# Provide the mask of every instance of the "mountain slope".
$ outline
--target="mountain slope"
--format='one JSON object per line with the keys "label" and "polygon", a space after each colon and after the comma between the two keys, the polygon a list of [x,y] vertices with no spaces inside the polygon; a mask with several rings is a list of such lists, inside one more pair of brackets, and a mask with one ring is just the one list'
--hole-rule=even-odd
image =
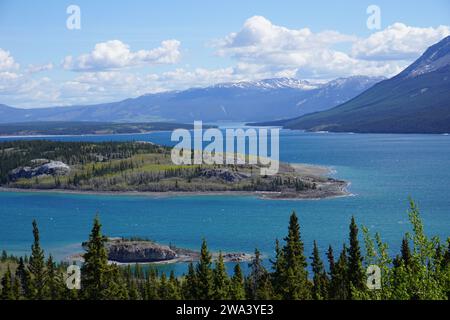
{"label": "mountain slope", "polygon": [[450,133],[450,36],[429,48],[422,56],[398,75],[390,79],[380,82],[353,99],[341,105],[326,111],[303,116],[289,120],[281,121],[277,123],[291,129],[302,129],[316,131],[397,133]]}
{"label": "mountain slope", "polygon": [[276,119],[291,118],[296,116],[328,109],[348,100],[354,97],[382,79],[362,76],[338,79],[324,84],[316,84],[301,80],[286,78],[269,79],[251,82],[226,83],[204,88],[195,88],[182,91],[177,91],[146,95],[117,102],[86,106],[56,107],[37,109],[17,109],[6,107],[4,113],[0,110],[0,122],[47,121],[96,121],[119,122],[147,122],[160,121],[191,122],[195,120],[201,120],[208,122],[224,120],[233,121],[264,121]]}

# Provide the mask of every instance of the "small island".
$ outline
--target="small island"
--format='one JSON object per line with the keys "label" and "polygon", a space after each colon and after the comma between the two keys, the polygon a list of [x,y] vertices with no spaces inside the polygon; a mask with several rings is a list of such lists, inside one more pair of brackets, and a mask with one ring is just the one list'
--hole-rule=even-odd
{"label": "small island", "polygon": [[329,177],[329,172],[327,168],[309,165],[280,163],[278,174],[269,176],[260,175],[261,166],[257,164],[231,165],[176,165],[171,162],[170,148],[147,142],[104,142],[100,143],[86,142],[22,141],[0,142],[0,187],[4,190],[15,190],[88,193],[135,194],[162,196],[184,194],[251,194],[270,199],[316,199],[349,195],[346,190],[348,182]]}
{"label": "small island", "polygon": [[[164,264],[188,262],[197,262],[200,258],[200,252],[189,249],[179,248],[173,245],[163,245],[147,239],[135,238],[108,238],[105,243],[105,247],[107,251],[109,262],[117,264]],[[253,260],[254,254],[242,253],[221,253],[224,262],[247,262]],[[83,254],[76,254],[67,258],[68,261],[84,261]],[[212,253],[212,257],[215,261],[219,257],[219,253]],[[82,243],[83,248],[86,248],[87,243]]]}

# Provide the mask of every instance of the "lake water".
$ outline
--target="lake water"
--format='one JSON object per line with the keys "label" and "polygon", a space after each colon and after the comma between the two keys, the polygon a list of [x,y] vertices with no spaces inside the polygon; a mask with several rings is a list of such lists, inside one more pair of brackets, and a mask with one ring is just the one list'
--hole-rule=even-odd
{"label": "lake water", "polygon": [[[32,239],[31,226],[32,219],[37,219],[41,232],[42,244],[46,250],[61,259],[71,253],[80,251],[80,242],[87,239],[95,213],[99,213],[106,234],[110,236],[138,236],[147,237],[161,243],[173,243],[180,247],[199,249],[202,237],[206,238],[212,250],[252,252],[256,246],[267,257],[273,255],[274,240],[285,236],[289,217],[294,209],[298,214],[306,251],[310,256],[313,239],[317,240],[322,252],[331,243],[337,250],[348,237],[348,224],[353,214],[359,223],[368,226],[372,232],[380,232],[384,241],[390,245],[392,252],[398,252],[403,233],[410,230],[407,213],[409,195],[419,203],[427,234],[440,236],[443,241],[450,233],[450,136],[434,135],[304,133],[296,131],[282,130],[280,137],[280,156],[282,161],[323,165],[332,167],[335,171],[334,176],[351,182],[350,190],[355,196],[322,200],[263,200],[250,196],[181,196],[166,198],[158,198],[139,196],[120,196],[20,193],[0,192],[0,248],[19,254],[29,253]],[[50,139],[69,141],[115,141],[136,140],[170,144],[170,132],[160,132],[148,134],[112,136],[55,137]],[[182,272],[186,266],[180,265],[163,267]]]}

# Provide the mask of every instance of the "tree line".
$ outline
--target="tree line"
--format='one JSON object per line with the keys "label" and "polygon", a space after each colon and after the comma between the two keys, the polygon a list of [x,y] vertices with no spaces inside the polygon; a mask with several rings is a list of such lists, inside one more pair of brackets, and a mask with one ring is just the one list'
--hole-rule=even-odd
{"label": "tree line", "polygon": [[[123,267],[108,263],[108,254],[105,246],[106,238],[102,233],[99,218],[95,218],[84,255],[84,262],[81,267],[81,290],[68,289],[65,283],[65,273],[68,263],[55,264],[51,255],[46,259],[41,248],[37,223],[33,221],[33,243],[30,257],[16,258],[3,253],[0,261],[7,267],[1,279],[1,298],[9,300],[76,299],[103,300],[117,299],[148,300],[162,299],[211,300],[240,300],[281,299],[290,300],[405,299],[450,299],[450,237],[443,245],[437,237],[429,238],[425,235],[419,212],[414,202],[410,201],[409,217],[413,232],[404,236],[399,254],[392,258],[388,253],[388,248],[377,233],[373,238],[366,227],[362,228],[364,245],[360,244],[359,229],[353,216],[350,222],[348,240],[336,254],[330,245],[326,253],[327,269],[315,240],[311,257],[306,257],[298,219],[295,211],[290,217],[287,235],[282,241],[275,241],[275,254],[269,271],[264,265],[259,251],[255,250],[254,257],[249,266],[248,274],[244,275],[238,263],[229,276],[221,253],[214,262],[204,239],[202,243],[200,258],[196,264],[190,263],[186,274],[179,278],[172,271],[169,276],[152,268],[144,269],[140,265]],[[380,288],[375,290],[368,289],[366,267],[375,264],[381,271]],[[17,265],[13,271],[8,264]]]}

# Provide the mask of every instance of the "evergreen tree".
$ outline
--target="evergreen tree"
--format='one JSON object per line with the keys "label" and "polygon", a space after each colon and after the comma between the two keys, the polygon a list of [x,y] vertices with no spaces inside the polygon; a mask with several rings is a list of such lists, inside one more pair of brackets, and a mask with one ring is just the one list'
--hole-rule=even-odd
{"label": "evergreen tree", "polygon": [[312,264],[311,264],[313,272],[313,286],[312,293],[313,299],[318,300],[322,300],[327,299],[328,295],[328,280],[324,266],[320,256],[316,241],[314,241],[314,245],[312,258]]}
{"label": "evergreen tree", "polygon": [[30,258],[28,267],[30,271],[31,275],[31,283],[32,293],[33,299],[42,300],[46,298],[46,276],[44,252],[41,248],[40,243],[40,239],[39,232],[36,220],[33,220],[32,227],[33,225],[33,230],[34,242],[32,246],[32,252]]}
{"label": "evergreen tree", "polygon": [[194,300],[198,299],[197,288],[197,277],[195,272],[194,265],[190,262],[188,268],[188,272],[186,276],[185,277],[183,284],[183,293],[184,299],[190,300]]}
{"label": "evergreen tree", "polygon": [[[358,228],[355,221],[353,215],[352,217],[349,229],[350,229],[349,238],[350,246],[348,250],[348,278],[350,281],[350,290],[354,289],[359,291],[363,291],[366,287],[365,286],[366,279],[365,274],[363,267],[363,260],[359,243],[358,236]],[[349,296],[352,297],[351,292],[349,292]]]}
{"label": "evergreen tree", "polygon": [[47,279],[48,277],[47,284],[47,294],[48,298],[52,300],[56,300],[60,299],[62,290],[61,279],[59,276],[55,263],[53,261],[53,257],[50,255],[47,261]]}
{"label": "evergreen tree", "polygon": [[269,273],[267,271],[262,264],[261,257],[259,250],[255,249],[255,255],[252,261],[249,266],[251,271],[245,282],[246,294],[249,299],[256,300],[270,300],[273,296],[273,290]]}
{"label": "evergreen tree", "polygon": [[20,295],[27,299],[32,299],[32,292],[30,287],[31,283],[31,276],[29,270],[26,268],[24,260],[21,256],[19,259],[19,264],[16,270],[16,279],[18,279],[20,284]]}
{"label": "evergreen tree", "polygon": [[[101,284],[98,291],[95,287],[91,289],[99,298],[97,299],[120,300],[126,300],[130,299],[126,281],[121,271],[117,265],[114,264],[107,267],[105,271],[104,275],[101,280]],[[95,298],[90,298],[86,297],[89,299],[93,299]],[[83,282],[83,276],[82,279]]]}
{"label": "evergreen tree", "polygon": [[15,298],[13,289],[11,272],[9,266],[8,266],[7,270],[4,275],[1,281],[2,288],[1,292],[1,296],[2,300],[14,300]]}
{"label": "evergreen tree", "polygon": [[94,220],[94,221],[89,240],[86,246],[87,250],[84,256],[84,263],[81,272],[81,284],[84,295],[87,299],[96,300],[107,299],[106,293],[109,267],[108,266],[108,258],[105,246],[106,239],[101,232],[101,225],[97,215]]}
{"label": "evergreen tree", "polygon": [[180,300],[181,298],[180,287],[178,280],[175,276],[174,272],[172,270],[169,277],[168,286],[168,294],[167,299],[172,300]]}
{"label": "evergreen tree", "polygon": [[282,248],[280,246],[278,239],[276,240],[275,253],[276,253],[274,261],[271,261],[272,265],[272,269],[273,271],[271,275],[272,277],[272,282],[275,294],[275,298],[279,299],[282,295],[283,287],[282,287],[285,282],[283,277],[285,276],[286,272],[285,267],[286,263],[284,257]]}
{"label": "evergreen tree", "polygon": [[293,212],[290,218],[288,231],[288,235],[285,239],[286,244],[283,249],[283,254],[285,262],[284,273],[285,273],[282,278],[282,295],[283,299],[288,300],[311,299],[310,284],[308,280],[308,273],[306,269],[307,265],[306,258],[304,255],[304,246],[300,236],[300,228],[297,217],[295,212]]}
{"label": "evergreen tree", "polygon": [[151,269],[148,274],[147,278],[146,287],[146,291],[145,289],[146,294],[145,298],[148,300],[155,300],[159,299],[158,290],[158,285],[157,272],[155,269]]}
{"label": "evergreen tree", "polygon": [[217,300],[224,300],[228,298],[229,285],[229,281],[224,262],[222,253],[220,252],[213,271],[213,298]]}
{"label": "evergreen tree", "polygon": [[211,270],[212,259],[211,255],[208,250],[206,240],[203,240],[201,249],[200,260],[197,266],[196,272],[197,286],[197,299],[202,300],[208,300],[213,298],[212,279],[212,268]]}
{"label": "evergreen tree", "polygon": [[168,300],[169,293],[168,290],[167,275],[163,272],[161,275],[160,280],[158,287],[158,296],[159,296],[161,300]]}
{"label": "evergreen tree", "polygon": [[337,262],[334,266],[334,276],[332,279],[333,299],[341,300],[345,300],[349,299],[350,289],[350,285],[348,267],[347,248],[344,243],[341,253]]}
{"label": "evergreen tree", "polygon": [[234,273],[232,278],[231,279],[230,287],[230,291],[229,295],[231,300],[243,300],[245,299],[244,278],[241,268],[239,264],[236,264],[234,268]]}
{"label": "evergreen tree", "polygon": [[16,276],[14,277],[13,286],[13,295],[17,301],[21,299],[20,284],[19,278]]}
{"label": "evergreen tree", "polygon": [[405,267],[407,267],[408,268],[411,264],[411,251],[409,247],[409,242],[407,238],[405,236],[402,240],[401,251],[401,257],[404,263]]}

